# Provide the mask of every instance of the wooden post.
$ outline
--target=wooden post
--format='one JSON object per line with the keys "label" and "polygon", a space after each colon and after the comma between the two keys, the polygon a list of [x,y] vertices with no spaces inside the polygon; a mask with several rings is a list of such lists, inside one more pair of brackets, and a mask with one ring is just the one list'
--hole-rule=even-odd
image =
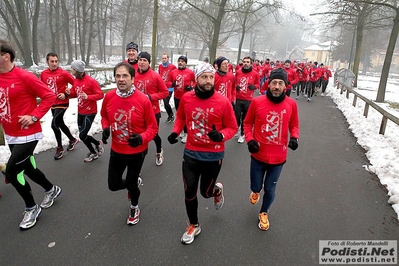
{"label": "wooden post", "polygon": [[0,125],[0,146],[4,146],[5,144],[4,131],[1,124]]}

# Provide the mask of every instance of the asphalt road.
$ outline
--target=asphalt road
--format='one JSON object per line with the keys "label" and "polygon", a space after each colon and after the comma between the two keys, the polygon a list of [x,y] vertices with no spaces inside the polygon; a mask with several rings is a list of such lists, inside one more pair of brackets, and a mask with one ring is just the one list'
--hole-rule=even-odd
{"label": "asphalt road", "polygon": [[[109,154],[109,145],[107,145],[105,154],[97,160],[90,163],[83,162],[87,150],[81,142],[75,151],[65,153],[63,160],[53,161],[54,150],[35,155],[38,166],[52,182],[62,187],[63,191],[52,207],[43,211],[35,227],[26,231],[20,231],[18,227],[24,207],[22,200],[11,185],[0,184],[3,196],[0,200],[0,265],[260,265],[318,265],[319,240],[399,240],[399,228],[395,213],[387,202],[386,190],[380,185],[377,177],[362,168],[368,163],[362,148],[358,146],[343,116],[329,97],[314,97],[314,101],[308,103],[303,97],[298,102],[300,117],[301,135],[298,151],[290,151],[278,184],[276,199],[270,210],[270,230],[263,232],[257,228],[257,217],[260,205],[251,205],[249,201],[249,155],[246,145],[237,143],[237,137],[226,144],[226,155],[219,178],[225,188],[225,204],[221,210],[215,211],[212,199],[199,198],[199,216],[202,232],[190,246],[182,245],[180,239],[186,226],[181,164],[184,145],[180,143],[171,146],[166,139],[173,125],[164,123],[166,117],[164,113],[160,129],[166,161],[159,168],[155,164],[155,147],[152,142],[143,167],[143,183],[139,205],[141,210],[140,221],[135,227],[126,225],[129,206],[125,191],[111,192],[107,186],[107,174]],[[30,181],[36,199],[39,204],[43,197],[43,190]]]}

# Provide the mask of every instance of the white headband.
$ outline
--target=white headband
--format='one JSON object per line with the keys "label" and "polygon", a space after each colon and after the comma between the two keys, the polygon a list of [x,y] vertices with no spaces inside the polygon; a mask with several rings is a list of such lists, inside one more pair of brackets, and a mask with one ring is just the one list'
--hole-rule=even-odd
{"label": "white headband", "polygon": [[201,62],[196,66],[195,71],[195,75],[196,79],[202,74],[206,72],[211,72],[213,75],[216,72],[214,68],[211,64],[205,62]]}

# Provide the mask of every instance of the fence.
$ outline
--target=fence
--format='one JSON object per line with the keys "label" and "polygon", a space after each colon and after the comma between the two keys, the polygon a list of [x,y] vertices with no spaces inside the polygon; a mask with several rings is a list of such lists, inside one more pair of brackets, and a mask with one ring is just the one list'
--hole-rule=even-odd
{"label": "fence", "polygon": [[342,95],[345,91],[346,93],[346,98],[349,99],[350,92],[351,94],[352,92],[354,96],[352,106],[356,106],[357,99],[359,98],[365,102],[365,105],[363,114],[366,118],[368,115],[369,107],[371,106],[372,107],[382,115],[382,119],[380,127],[379,134],[380,134],[384,135],[388,119],[395,123],[395,124],[399,125],[399,118],[398,118],[390,113],[386,110],[374,102],[355,91],[352,87],[348,87],[348,86],[340,82],[337,82],[337,89],[341,89],[341,93]]}

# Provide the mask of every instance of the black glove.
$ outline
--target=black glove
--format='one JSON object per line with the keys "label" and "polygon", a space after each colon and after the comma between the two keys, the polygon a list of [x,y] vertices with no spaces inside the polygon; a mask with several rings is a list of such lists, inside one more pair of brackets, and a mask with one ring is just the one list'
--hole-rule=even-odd
{"label": "black glove", "polygon": [[185,88],[186,91],[190,91],[194,88],[191,86],[187,85]]}
{"label": "black glove", "polygon": [[290,140],[288,146],[290,148],[293,150],[296,150],[298,147],[298,139],[294,138],[290,138]]}
{"label": "black glove", "polygon": [[110,134],[110,129],[111,128],[107,127],[103,129],[102,136],[102,140],[103,144],[107,144],[107,139],[109,138]]}
{"label": "black glove", "polygon": [[176,81],[173,81],[172,83],[172,87],[175,87],[176,85]]}
{"label": "black glove", "polygon": [[248,89],[253,91],[256,90],[256,86],[254,85],[250,85],[249,84]]}
{"label": "black glove", "polygon": [[212,126],[212,131],[208,132],[208,134],[207,134],[210,139],[215,142],[221,142],[223,140],[223,136],[218,130],[217,132],[216,128],[214,124]]}
{"label": "black glove", "polygon": [[248,145],[248,149],[250,153],[255,153],[259,152],[260,147],[258,142],[254,140],[250,140],[252,141],[249,141],[247,145]]}
{"label": "black glove", "polygon": [[129,146],[133,147],[133,148],[137,147],[142,144],[142,139],[141,135],[137,134],[134,134],[130,135],[130,136],[128,140]]}
{"label": "black glove", "polygon": [[236,91],[239,91],[240,90],[240,86],[236,86]]}
{"label": "black glove", "polygon": [[178,142],[177,137],[178,139],[178,134],[174,132],[173,132],[167,137],[169,138],[167,138],[170,144],[174,144]]}

